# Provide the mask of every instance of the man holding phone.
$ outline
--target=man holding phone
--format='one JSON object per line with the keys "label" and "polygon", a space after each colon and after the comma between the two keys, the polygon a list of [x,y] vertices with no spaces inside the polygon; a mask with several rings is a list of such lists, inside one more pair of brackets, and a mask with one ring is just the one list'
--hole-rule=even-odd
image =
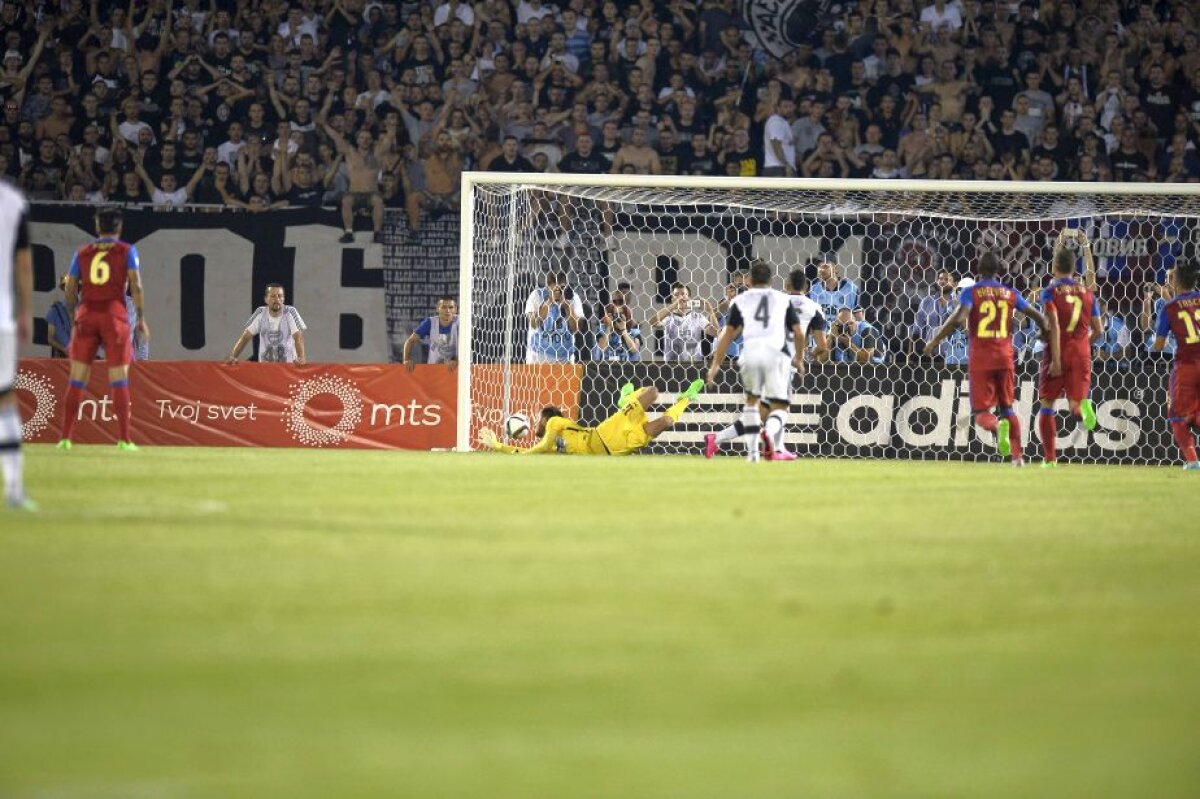
{"label": "man holding phone", "polygon": [[719,329],[712,304],[705,300],[692,300],[689,287],[679,282],[672,284],[671,300],[651,317],[651,325],[662,330],[660,345],[663,360],[670,362],[703,362],[704,356],[702,344],[705,337],[715,336]]}
{"label": "man holding phone", "polygon": [[568,363],[575,361],[576,351],[574,338],[584,316],[582,300],[566,283],[565,276],[559,273],[551,272],[545,275],[545,285],[533,290],[527,300],[525,308],[528,325],[527,352],[526,363]]}

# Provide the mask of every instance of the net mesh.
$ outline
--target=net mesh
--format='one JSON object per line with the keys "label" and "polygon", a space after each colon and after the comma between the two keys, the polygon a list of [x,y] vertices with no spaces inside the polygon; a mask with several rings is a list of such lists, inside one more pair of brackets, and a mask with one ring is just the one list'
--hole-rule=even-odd
{"label": "net mesh", "polygon": [[[1163,420],[1170,360],[1148,348],[1168,269],[1190,253],[1200,229],[1200,194],[1182,188],[1178,194],[1064,194],[1023,192],[873,191],[671,187],[667,188],[474,183],[474,213],[469,240],[472,315],[471,441],[482,424],[498,430],[507,414],[520,410],[535,418],[542,405],[556,405],[586,424],[596,424],[612,411],[612,400],[622,381],[656,385],[664,404],[703,370],[728,300],[753,260],[764,259],[775,267],[778,288],[789,271],[802,268],[814,280],[811,295],[841,332],[861,331],[872,352],[865,359],[848,347],[836,348],[830,363],[812,362],[806,375],[795,377],[787,439],[803,454],[832,456],[979,459],[994,453],[990,435],[972,425],[967,398],[965,337],[958,333],[931,359],[920,354],[921,345],[953,309],[959,279],[972,276],[980,253],[996,251],[1007,270],[1001,279],[1032,299],[1049,279],[1049,261],[1058,232],[1068,226],[1086,232],[1095,256],[1104,334],[1094,347],[1093,393],[1102,423],[1096,431],[1061,432],[1061,459],[1169,464],[1176,456]],[[731,422],[742,402],[735,370],[731,367],[648,452],[698,453],[704,434]],[[1027,441],[1036,447],[1037,367],[1042,347],[1032,323],[1017,329],[1018,409]],[[559,298],[546,278],[558,274]],[[556,311],[540,312],[547,297]],[[678,284],[688,289],[680,303]]]}

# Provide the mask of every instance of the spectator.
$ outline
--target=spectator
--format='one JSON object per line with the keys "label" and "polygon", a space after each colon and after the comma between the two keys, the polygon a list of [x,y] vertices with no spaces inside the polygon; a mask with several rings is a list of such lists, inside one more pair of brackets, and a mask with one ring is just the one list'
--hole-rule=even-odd
{"label": "spectator", "polygon": [[677,144],[674,129],[666,128],[660,132],[657,150],[658,160],[662,174],[674,175],[682,174],[681,161],[683,157],[681,148]]}
{"label": "spectator", "polygon": [[246,344],[257,335],[258,341],[258,362],[294,363],[303,366],[306,362],[304,335],[306,326],[296,308],[286,304],[283,285],[273,283],[267,285],[264,297],[265,304],[254,311],[225,362],[230,365],[236,363]]}
{"label": "spectator", "polygon": [[883,364],[886,354],[886,347],[882,335],[868,322],[855,319],[854,309],[844,306],[839,309],[834,322],[831,327],[831,359],[835,362],[851,362],[861,364]]}
{"label": "spectator", "polygon": [[1120,309],[1119,304],[1115,299],[1109,299],[1103,334],[1095,344],[1095,359],[1101,366],[1119,370],[1127,369],[1135,352],[1131,327]]}
{"label": "spectator", "polygon": [[714,337],[719,330],[712,304],[702,299],[692,300],[690,289],[684,284],[677,282],[672,287],[671,300],[651,317],[651,326],[661,329],[660,349],[663,360],[670,362],[695,362],[704,361],[704,339]]}
{"label": "spectator", "polygon": [[1173,333],[1168,333],[1165,348],[1161,351],[1162,355],[1152,349],[1152,345],[1155,337],[1154,328],[1164,306],[1174,296],[1171,284],[1170,269],[1168,271],[1163,284],[1149,283],[1145,286],[1139,318],[1139,324],[1142,334],[1146,352],[1152,357],[1173,357],[1177,346]]}
{"label": "spectator", "polygon": [[[68,347],[73,326],[73,317],[67,306],[65,299],[55,299],[44,317],[47,324],[47,336],[52,358],[65,358],[69,357]],[[67,280],[67,276],[63,275],[58,282],[59,289],[65,296]]]}
{"label": "spectator", "polygon": [[1138,146],[1136,134],[1132,128],[1124,127],[1120,135],[1120,146],[1109,156],[1114,180],[1122,182],[1143,182],[1150,179],[1149,162]]}
{"label": "spectator", "polygon": [[314,170],[314,164],[312,156],[306,153],[293,154],[277,149],[274,154],[274,167],[272,177],[272,190],[286,201],[288,206],[316,208],[322,204],[324,190],[317,182]]}
{"label": "spectator", "polygon": [[[343,243],[353,243],[353,213],[360,208],[370,208],[372,213],[373,241],[379,244],[382,240],[383,202],[378,189],[378,177],[384,153],[394,143],[395,125],[388,129],[378,143],[374,143],[370,131],[361,128],[355,135],[356,147],[352,148],[342,136],[327,123],[322,123],[322,128],[345,158],[349,174],[349,193],[342,198],[341,209],[344,233],[339,241]],[[409,209],[410,235],[415,235],[414,212]]]}
{"label": "spectator", "polygon": [[501,172],[530,173],[535,171],[532,163],[519,153],[518,142],[515,136],[506,136],[504,141],[501,153],[491,160],[487,167],[488,171]]}
{"label": "spectator", "polygon": [[161,179],[161,185],[156,185],[144,167],[142,156],[134,152],[135,173],[141,180],[154,205],[177,207],[184,205],[190,200],[198,184],[205,174],[205,168],[202,164],[193,174],[186,186],[179,188],[175,173],[170,171],[164,172]]}
{"label": "spectator", "polygon": [[[419,244],[420,213],[423,208],[429,208],[432,214],[437,215],[457,210],[460,199],[460,180],[466,159],[461,148],[456,145],[448,132],[435,128],[432,134],[433,140],[425,146],[425,155],[420,160],[419,181],[413,181],[413,190],[408,194],[407,211],[409,229],[408,244]],[[382,212],[380,209],[380,225]]]}
{"label": "spectator", "polygon": [[791,177],[796,175],[796,156],[795,139],[791,126],[796,104],[789,98],[781,98],[768,118],[764,129],[763,164],[762,174],[766,177]]}
{"label": "spectator", "polygon": [[694,132],[690,138],[690,146],[680,157],[680,174],[703,176],[716,176],[720,174],[719,167],[716,154],[710,150],[707,136],[701,132]]}
{"label": "spectator", "polygon": [[612,174],[622,174],[628,171],[638,174],[662,174],[662,168],[658,153],[646,143],[646,128],[638,126],[633,128],[630,141],[618,150],[613,162],[612,169]]}
{"label": "spectator", "polygon": [[617,289],[612,293],[609,304],[605,308],[605,313],[614,319],[619,317],[624,319],[628,327],[636,327],[630,302],[631,292],[631,283],[622,281],[617,284]]}
{"label": "spectator", "polygon": [[812,285],[809,291],[809,297],[822,306],[822,312],[828,320],[834,319],[839,308],[859,308],[859,289],[857,284],[847,278],[840,277],[838,264],[831,260],[824,260],[817,268],[817,282]]}
{"label": "spectator", "polygon": [[718,161],[722,168],[722,174],[730,176],[753,177],[758,175],[762,161],[758,154],[752,149],[748,130],[739,127],[729,139],[719,155]]}
{"label": "spectator", "polygon": [[[912,330],[910,353],[920,355],[924,348],[924,343],[930,339],[957,307],[956,288],[958,281],[954,273],[948,270],[942,270],[938,272],[932,292],[920,300]],[[954,350],[947,339],[939,348],[937,355],[939,361],[946,362],[948,356],[953,356]]]}
{"label": "spectator", "polygon": [[641,360],[641,353],[644,345],[640,330],[636,325],[630,323],[622,313],[614,315],[607,313],[597,322],[596,339],[592,352],[592,360],[599,361],[637,362]]}
{"label": "spectator", "polygon": [[544,287],[535,289],[530,295],[525,306],[528,325],[527,349],[526,362],[531,364],[542,363],[563,363],[574,362],[576,355],[575,334],[579,329],[584,316],[581,297],[567,286],[562,275],[551,272],[546,275]]}
{"label": "spectator", "polygon": [[403,347],[403,362],[408,370],[412,371],[415,366],[414,348],[419,343],[424,347],[426,356],[425,362],[431,364],[441,363],[456,364],[458,347],[458,320],[456,299],[452,296],[446,295],[438,298],[435,315],[423,319],[405,341]]}

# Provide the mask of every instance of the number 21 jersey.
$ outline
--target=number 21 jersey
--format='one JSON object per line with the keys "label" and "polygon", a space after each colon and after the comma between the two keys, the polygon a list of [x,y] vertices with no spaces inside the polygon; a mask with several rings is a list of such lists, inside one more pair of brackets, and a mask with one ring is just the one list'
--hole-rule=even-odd
{"label": "number 21 jersey", "polygon": [[1012,337],[1014,328],[1013,315],[1015,310],[1026,311],[1029,306],[1019,292],[994,280],[982,280],[964,289],[960,296],[960,303],[969,310],[968,319],[969,349],[969,369],[977,370],[1015,369],[1015,364]]}

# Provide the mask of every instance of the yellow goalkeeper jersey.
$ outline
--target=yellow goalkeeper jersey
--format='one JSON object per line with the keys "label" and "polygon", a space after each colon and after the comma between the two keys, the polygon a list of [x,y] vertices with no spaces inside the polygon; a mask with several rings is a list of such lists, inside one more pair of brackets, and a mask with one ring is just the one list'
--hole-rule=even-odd
{"label": "yellow goalkeeper jersey", "polygon": [[575,455],[608,454],[596,435],[595,428],[585,427],[568,418],[556,417],[547,421],[545,435],[533,447],[523,448],[499,443],[496,448],[504,452],[524,454],[562,454]]}
{"label": "yellow goalkeeper jersey", "polygon": [[619,411],[611,415],[595,428],[585,427],[570,419],[563,417],[556,417],[548,420],[544,437],[531,448],[524,448],[498,443],[495,448],[504,452],[524,454],[611,455],[626,455],[647,445],[650,440],[645,428],[645,411],[638,402],[629,402]]}

